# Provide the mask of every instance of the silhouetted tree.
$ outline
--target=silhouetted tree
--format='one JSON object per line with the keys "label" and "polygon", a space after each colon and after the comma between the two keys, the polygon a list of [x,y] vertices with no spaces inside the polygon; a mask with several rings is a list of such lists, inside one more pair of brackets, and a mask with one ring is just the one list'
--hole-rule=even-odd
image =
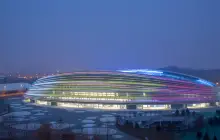
{"label": "silhouetted tree", "polygon": [[73,133],[66,133],[62,134],[62,140],[75,140],[75,134]]}
{"label": "silhouetted tree", "polygon": [[206,132],[203,138],[203,140],[210,140],[208,133]]}
{"label": "silhouetted tree", "polygon": [[190,112],[188,108],[186,110],[186,115],[189,116],[190,114]]}
{"label": "silhouetted tree", "polygon": [[179,116],[180,113],[178,109],[175,111],[175,115],[178,116]]}
{"label": "silhouetted tree", "polygon": [[185,116],[185,110],[183,110],[185,109],[181,110],[181,115],[184,116]]}
{"label": "silhouetted tree", "polygon": [[200,116],[200,118],[199,116],[195,122],[195,126],[198,128],[202,128],[204,125],[204,120],[202,116]]}
{"label": "silhouetted tree", "polygon": [[100,140],[100,137],[98,135],[94,135],[94,140]]}
{"label": "silhouetted tree", "polygon": [[61,116],[58,120],[58,123],[63,123],[63,120]]}
{"label": "silhouetted tree", "polygon": [[125,123],[127,126],[129,123],[127,119]]}
{"label": "silhouetted tree", "polygon": [[214,121],[217,121],[218,119],[215,115],[214,117]]}
{"label": "silhouetted tree", "polygon": [[174,124],[169,124],[168,126],[168,130],[170,130],[171,131],[176,129],[176,125]]}
{"label": "silhouetted tree", "polygon": [[158,126],[157,124],[156,129],[158,132],[161,130],[161,126],[159,125]]}
{"label": "silhouetted tree", "polygon": [[135,123],[135,128],[140,128],[138,124],[139,123]]}
{"label": "silhouetted tree", "polygon": [[192,116],[195,116],[196,114],[194,110],[192,113]]}
{"label": "silhouetted tree", "polygon": [[202,137],[202,132],[198,131],[200,132],[197,132],[196,137],[198,140],[200,140]]}
{"label": "silhouetted tree", "polygon": [[214,135],[213,140],[217,140],[217,137],[215,136]]}
{"label": "silhouetted tree", "polygon": [[50,124],[42,124],[40,128],[38,129],[37,134],[37,138],[40,140],[50,140],[51,133],[52,129],[50,128]]}
{"label": "silhouetted tree", "polygon": [[211,127],[213,123],[213,119],[211,118],[208,119],[208,123]]}

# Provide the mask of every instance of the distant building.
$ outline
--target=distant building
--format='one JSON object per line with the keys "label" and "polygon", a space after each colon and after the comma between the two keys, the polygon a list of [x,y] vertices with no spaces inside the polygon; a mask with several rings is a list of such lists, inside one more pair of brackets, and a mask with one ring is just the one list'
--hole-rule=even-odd
{"label": "distant building", "polygon": [[0,83],[4,82],[6,79],[6,77],[2,75],[0,75]]}
{"label": "distant building", "polygon": [[6,84],[0,84],[0,92],[4,92],[15,91],[23,91],[27,90],[30,86],[30,84],[26,83],[10,83]]}
{"label": "distant building", "polygon": [[[0,98],[0,114],[1,114],[5,111],[6,105],[4,99],[5,98]],[[2,75],[0,75],[0,83],[4,83],[6,77]]]}

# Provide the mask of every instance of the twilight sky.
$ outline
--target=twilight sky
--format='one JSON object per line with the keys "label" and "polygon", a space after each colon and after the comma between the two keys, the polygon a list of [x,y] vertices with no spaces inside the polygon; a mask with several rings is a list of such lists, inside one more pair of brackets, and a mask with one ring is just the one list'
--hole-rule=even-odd
{"label": "twilight sky", "polygon": [[0,0],[0,50],[1,54],[0,65],[0,72],[23,72],[27,73],[38,72],[50,72],[58,70],[63,71],[81,70],[108,69],[110,70],[128,68],[157,68],[172,65],[182,67],[199,68],[220,68],[220,1],[218,0],[114,0],[23,0]]}

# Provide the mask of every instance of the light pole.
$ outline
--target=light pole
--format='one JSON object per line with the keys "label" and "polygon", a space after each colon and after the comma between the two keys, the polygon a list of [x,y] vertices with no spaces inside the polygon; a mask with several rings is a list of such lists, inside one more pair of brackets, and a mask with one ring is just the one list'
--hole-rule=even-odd
{"label": "light pole", "polygon": [[5,84],[4,87],[3,91],[5,92],[7,87]]}
{"label": "light pole", "polygon": [[108,121],[109,123],[108,118],[106,118],[106,133],[107,131],[106,139],[108,140]]}

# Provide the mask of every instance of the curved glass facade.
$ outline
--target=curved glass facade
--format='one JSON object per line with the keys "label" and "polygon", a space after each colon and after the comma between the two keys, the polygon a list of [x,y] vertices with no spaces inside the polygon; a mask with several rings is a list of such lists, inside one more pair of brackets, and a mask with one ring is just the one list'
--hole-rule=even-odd
{"label": "curved glass facade", "polygon": [[164,105],[164,107],[169,108],[171,104],[185,104],[204,103],[215,102],[216,98],[216,94],[213,89],[215,86],[215,84],[205,80],[191,76],[176,73],[159,71],[149,70],[119,70],[121,71],[105,72],[101,71],[93,72],[76,72],[65,74],[61,74],[53,76],[50,76],[39,79],[34,83],[26,94],[26,97],[32,100],[38,100],[43,102],[47,101],[51,103],[56,102],[60,104],[64,104],[65,103],[71,106],[77,106],[77,104],[82,103],[87,105],[92,104],[93,108],[95,108],[100,105],[108,105],[112,106],[115,105],[118,109],[122,108],[126,105],[136,105],[136,109],[141,105],[143,106],[139,108],[143,108],[147,106],[152,106],[152,104],[161,104],[156,107],[160,107]]}

